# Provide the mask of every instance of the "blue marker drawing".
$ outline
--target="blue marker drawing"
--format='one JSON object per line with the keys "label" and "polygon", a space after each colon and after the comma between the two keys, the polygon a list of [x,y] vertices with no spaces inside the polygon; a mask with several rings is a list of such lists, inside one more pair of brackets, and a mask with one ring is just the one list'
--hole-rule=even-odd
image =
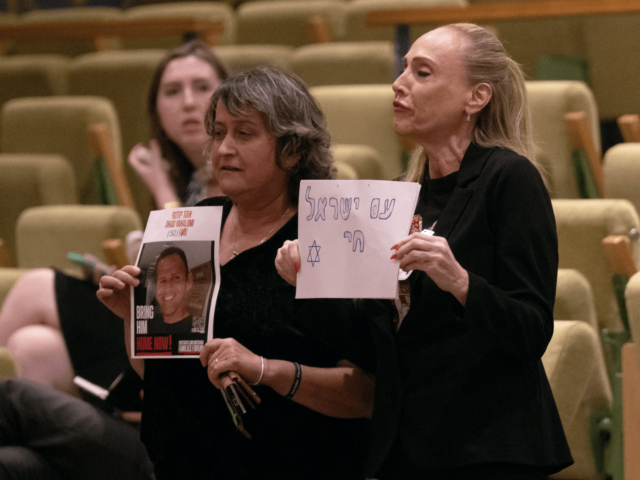
{"label": "blue marker drawing", "polygon": [[395,204],[395,199],[392,199],[390,202],[387,198],[384,203],[384,212],[380,213],[378,218],[384,220],[388,219],[391,215],[393,211]]}
{"label": "blue marker drawing", "polygon": [[359,197],[355,197],[353,200],[353,201],[355,205],[355,209],[358,210],[360,201],[360,199]]}
{"label": "blue marker drawing", "polygon": [[388,200],[390,199],[385,200],[384,205],[384,209],[382,212],[380,209],[380,198],[374,198],[371,203],[370,212],[370,217],[373,219],[380,218],[378,219],[384,220],[388,219],[391,215],[393,211],[395,204],[395,199]]}
{"label": "blue marker drawing", "polygon": [[347,238],[350,243],[352,242],[352,247],[353,245],[352,251],[355,252],[358,247],[359,242],[359,251],[362,253],[364,249],[364,235],[362,231],[356,230],[353,234],[349,231],[345,231],[342,238]]}
{"label": "blue marker drawing", "polygon": [[374,198],[371,203],[370,212],[370,218],[375,219],[377,218],[379,213],[380,199],[378,198]]}
{"label": "blue marker drawing", "polygon": [[305,200],[310,203],[310,206],[311,210],[310,215],[306,217],[306,221],[310,221],[313,219],[315,210],[315,199],[309,197],[310,189],[311,191],[311,186],[308,186],[305,195]]}
{"label": "blue marker drawing", "polygon": [[348,220],[350,214],[352,202],[352,198],[340,198],[340,213],[342,217],[344,220]]}
{"label": "blue marker drawing", "polygon": [[[307,263],[308,262],[312,263],[312,267],[314,266],[316,262],[320,262],[319,256],[320,246],[317,246],[315,240],[314,240],[313,244],[309,248],[309,254],[307,259]],[[315,254],[311,252],[315,249]]]}
{"label": "blue marker drawing", "polygon": [[334,208],[334,212],[333,216],[334,220],[337,220],[338,218],[338,212],[339,210],[338,201],[336,198],[332,197],[329,200],[329,206],[333,208]]}
{"label": "blue marker drawing", "polygon": [[364,239],[364,235],[362,231],[358,230],[357,229],[354,233],[353,242],[353,251],[355,252],[357,248],[358,242],[360,242],[360,252],[363,252],[365,244]]}
{"label": "blue marker drawing", "polygon": [[322,197],[318,199],[317,212],[315,219],[317,222],[321,217],[324,222],[326,219],[325,212],[326,204],[327,206],[327,201],[326,197]]}

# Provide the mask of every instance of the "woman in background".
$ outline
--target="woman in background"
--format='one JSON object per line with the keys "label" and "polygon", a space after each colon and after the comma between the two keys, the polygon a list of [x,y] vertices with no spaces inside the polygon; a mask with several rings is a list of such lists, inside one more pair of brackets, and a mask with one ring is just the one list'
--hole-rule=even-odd
{"label": "woman in background", "polygon": [[[50,269],[37,269],[24,274],[9,293],[0,312],[0,346],[7,346],[16,360],[19,376],[77,395],[78,391],[72,381],[75,374],[107,389],[129,364],[124,347],[121,320],[116,317],[97,300],[95,294],[100,276],[113,270],[92,257],[97,266],[88,279],[83,281]],[[204,123],[204,115],[211,95],[228,74],[226,68],[205,43],[195,40],[168,51],[155,72],[148,95],[148,112],[152,128],[152,137],[148,148],[140,144],[136,145],[129,155],[129,162],[150,189],[157,207],[195,204],[202,197],[220,194],[204,150],[208,139]],[[130,256],[134,262],[138,250],[133,248]]]}

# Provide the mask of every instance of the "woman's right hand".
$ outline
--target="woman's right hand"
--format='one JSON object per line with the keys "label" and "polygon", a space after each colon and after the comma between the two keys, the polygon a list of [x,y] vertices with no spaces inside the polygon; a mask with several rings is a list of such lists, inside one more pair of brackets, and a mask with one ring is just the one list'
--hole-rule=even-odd
{"label": "woman's right hand", "polygon": [[165,204],[178,201],[165,166],[165,161],[162,157],[161,149],[157,140],[153,139],[149,141],[149,149],[140,143],[134,146],[130,152],[128,159],[129,163],[139,176],[145,183],[151,192],[158,208],[162,208]]}
{"label": "woman's right hand", "polygon": [[132,265],[128,265],[110,275],[101,276],[97,293],[97,298],[115,314],[125,320],[130,320],[131,313],[130,286],[138,286],[140,282],[138,278],[141,272],[140,268]]}
{"label": "woman's right hand", "polygon": [[149,149],[140,143],[134,146],[130,152],[128,159],[129,163],[144,182],[150,187],[159,180],[168,180],[167,175],[165,170],[159,145],[157,141],[153,139],[149,141]]}
{"label": "woman's right hand", "polygon": [[297,239],[293,241],[286,240],[282,247],[278,249],[275,265],[280,276],[290,284],[296,287],[297,281],[297,274],[299,273],[301,264],[299,250],[298,241]]}

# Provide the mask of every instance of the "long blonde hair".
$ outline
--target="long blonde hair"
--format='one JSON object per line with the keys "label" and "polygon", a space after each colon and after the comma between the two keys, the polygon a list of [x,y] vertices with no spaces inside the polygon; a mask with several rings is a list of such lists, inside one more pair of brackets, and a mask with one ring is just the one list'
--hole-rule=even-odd
{"label": "long blonde hair", "polygon": [[[535,151],[530,125],[531,121],[526,92],[524,75],[519,65],[507,55],[501,42],[489,31],[475,24],[459,23],[440,27],[452,29],[466,39],[462,57],[469,85],[488,83],[492,89],[492,97],[486,106],[479,112],[473,132],[472,141],[481,147],[507,147],[526,157],[539,169],[534,157]],[[410,159],[408,169],[404,177],[405,181],[422,181],[426,160],[426,153],[422,147],[418,147],[413,153]]]}

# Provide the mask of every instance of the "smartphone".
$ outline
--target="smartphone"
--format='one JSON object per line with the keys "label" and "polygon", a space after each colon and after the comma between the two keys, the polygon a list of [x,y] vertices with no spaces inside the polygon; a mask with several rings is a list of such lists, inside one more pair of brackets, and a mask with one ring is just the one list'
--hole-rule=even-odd
{"label": "smartphone", "polygon": [[95,263],[86,259],[83,255],[73,252],[69,252],[67,255],[69,260],[76,265],[84,268],[85,267],[90,269],[93,271],[96,267]]}

